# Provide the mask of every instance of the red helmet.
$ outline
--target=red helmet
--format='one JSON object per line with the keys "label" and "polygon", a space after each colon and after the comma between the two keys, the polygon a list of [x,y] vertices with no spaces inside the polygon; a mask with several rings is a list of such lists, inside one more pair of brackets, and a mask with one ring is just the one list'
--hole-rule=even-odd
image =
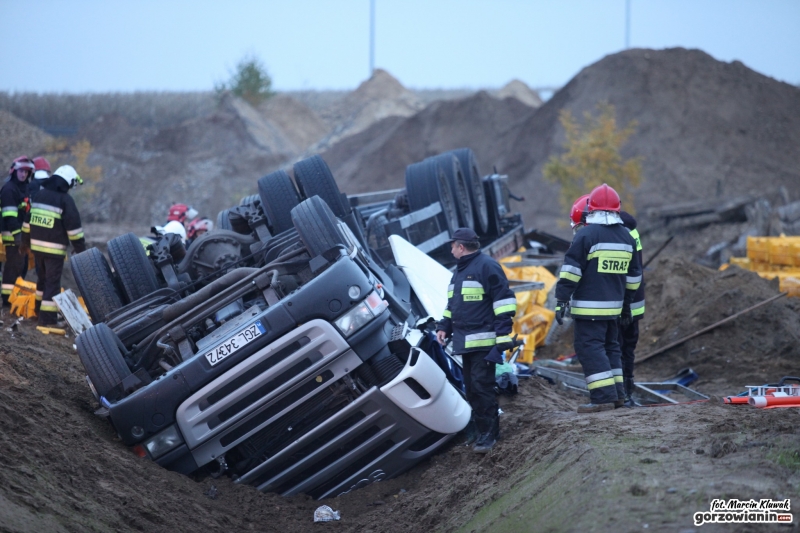
{"label": "red helmet", "polygon": [[620,212],[620,197],[614,189],[606,184],[602,184],[594,189],[589,195],[588,208],[589,212],[598,211],[609,211]]}
{"label": "red helmet", "polygon": [[40,156],[33,159],[34,167],[36,171],[43,170],[48,171],[46,172],[51,172],[51,167],[48,160],[44,156]]}
{"label": "red helmet", "polygon": [[31,175],[35,169],[34,165],[30,158],[26,156],[21,156],[13,160],[9,170],[9,174],[12,174],[15,170],[27,169],[30,171]]}
{"label": "red helmet", "polygon": [[573,204],[570,215],[571,220],[571,224],[573,228],[578,225],[585,224],[585,217],[588,212],[588,205],[589,195],[582,195]]}
{"label": "red helmet", "polygon": [[168,221],[176,221],[183,222],[186,218],[189,207],[185,204],[173,204],[169,209]]}
{"label": "red helmet", "polygon": [[191,222],[188,227],[187,234],[187,238],[194,238],[198,232],[207,232],[213,230],[214,224],[210,219],[206,218],[202,218],[200,219],[196,219]]}

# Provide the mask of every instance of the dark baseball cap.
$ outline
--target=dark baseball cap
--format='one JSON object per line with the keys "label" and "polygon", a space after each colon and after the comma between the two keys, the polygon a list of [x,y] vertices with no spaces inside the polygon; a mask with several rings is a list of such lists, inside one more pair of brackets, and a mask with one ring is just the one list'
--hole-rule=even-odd
{"label": "dark baseball cap", "polygon": [[471,242],[480,240],[475,231],[469,228],[458,228],[453,234],[448,242],[459,241]]}

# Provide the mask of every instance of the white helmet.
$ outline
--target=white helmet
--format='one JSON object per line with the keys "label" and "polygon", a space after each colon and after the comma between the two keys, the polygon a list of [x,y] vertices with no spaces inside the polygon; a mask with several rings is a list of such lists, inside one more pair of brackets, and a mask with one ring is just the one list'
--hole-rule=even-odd
{"label": "white helmet", "polygon": [[184,242],[187,236],[186,230],[182,223],[177,221],[169,221],[163,226],[156,226],[156,230],[161,234],[173,233],[179,235]]}
{"label": "white helmet", "polygon": [[74,187],[76,183],[79,185],[83,183],[83,181],[74,168],[70,165],[63,165],[56,170],[53,175],[59,176],[66,181],[70,188]]}

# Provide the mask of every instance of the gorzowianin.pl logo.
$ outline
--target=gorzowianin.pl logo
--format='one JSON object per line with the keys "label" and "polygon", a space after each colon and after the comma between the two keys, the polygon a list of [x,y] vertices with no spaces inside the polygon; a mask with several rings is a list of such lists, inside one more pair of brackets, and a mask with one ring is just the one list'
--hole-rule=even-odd
{"label": "gorzowianin.pl logo", "polygon": [[781,500],[761,499],[757,501],[752,499],[748,500],[728,499],[730,500],[713,499],[710,504],[709,512],[694,512],[694,525],[698,526],[708,523],[777,523],[788,524],[793,522],[793,515],[788,512],[791,508],[790,499]]}

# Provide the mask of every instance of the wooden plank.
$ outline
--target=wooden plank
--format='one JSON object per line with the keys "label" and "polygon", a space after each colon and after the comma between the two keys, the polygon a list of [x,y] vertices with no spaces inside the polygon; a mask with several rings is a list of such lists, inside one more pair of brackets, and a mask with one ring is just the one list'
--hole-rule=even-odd
{"label": "wooden plank", "polygon": [[76,336],[93,326],[89,317],[80,304],[77,298],[70,288],[66,291],[54,297],[56,305],[63,316],[74,332]]}

